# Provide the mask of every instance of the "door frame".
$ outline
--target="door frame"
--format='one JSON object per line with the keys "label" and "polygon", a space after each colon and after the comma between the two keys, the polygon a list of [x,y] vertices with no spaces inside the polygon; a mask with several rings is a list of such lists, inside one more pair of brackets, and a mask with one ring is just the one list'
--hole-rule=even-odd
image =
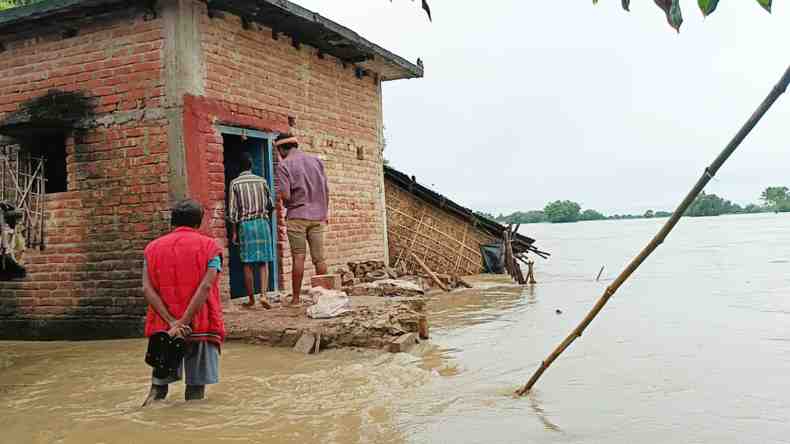
{"label": "door frame", "polygon": [[274,163],[273,142],[280,133],[272,132],[266,132],[238,127],[223,125],[216,125],[217,130],[222,134],[241,136],[243,138],[252,138],[261,140],[263,153],[262,157],[264,164],[263,169],[266,173],[265,178],[270,186],[270,191],[275,204],[275,210],[271,222],[271,226],[274,255],[269,272],[273,280],[273,290],[275,293],[279,292],[279,257],[278,246],[279,242],[277,216],[276,206],[277,198],[275,182]]}

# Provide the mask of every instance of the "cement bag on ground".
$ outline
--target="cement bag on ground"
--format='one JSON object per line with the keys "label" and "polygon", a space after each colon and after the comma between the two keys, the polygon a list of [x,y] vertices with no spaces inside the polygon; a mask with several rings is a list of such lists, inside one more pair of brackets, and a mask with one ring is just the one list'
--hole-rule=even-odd
{"label": "cement bag on ground", "polygon": [[351,310],[350,298],[343,292],[335,290],[328,290],[321,288],[315,288],[310,291],[310,296],[317,301],[315,305],[308,307],[307,312],[308,317],[315,319],[324,319],[339,316]]}

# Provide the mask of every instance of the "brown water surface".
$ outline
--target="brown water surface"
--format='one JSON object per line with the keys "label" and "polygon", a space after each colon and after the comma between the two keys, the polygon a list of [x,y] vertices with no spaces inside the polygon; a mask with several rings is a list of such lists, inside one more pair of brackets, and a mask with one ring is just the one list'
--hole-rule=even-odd
{"label": "brown water surface", "polygon": [[[618,293],[585,334],[548,370],[529,399],[514,399],[509,395],[527,379],[538,363],[577,324],[613,276],[656,231],[663,220],[607,221],[560,225],[527,225],[523,229],[554,255],[550,261],[537,263],[538,286],[522,289],[493,286],[483,291],[467,291],[432,302],[432,341],[410,354],[392,355],[369,351],[330,351],[306,358],[291,351],[228,343],[222,353],[222,383],[209,388],[209,400],[189,404],[182,402],[183,385],[174,385],[169,400],[146,410],[138,408],[147,390],[149,374],[141,359],[146,343],[141,340],[71,343],[0,343],[0,443],[292,443],[318,442],[425,443],[790,443],[790,214],[684,219],[670,238]],[[601,282],[593,281],[602,264],[606,266]]]}

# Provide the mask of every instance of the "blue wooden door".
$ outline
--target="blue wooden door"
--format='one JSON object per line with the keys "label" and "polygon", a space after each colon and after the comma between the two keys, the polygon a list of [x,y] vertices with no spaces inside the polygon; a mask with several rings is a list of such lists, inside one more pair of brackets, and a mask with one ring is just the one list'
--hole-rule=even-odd
{"label": "blue wooden door", "polygon": [[[271,134],[246,131],[235,128],[220,128],[224,134],[225,154],[225,166],[226,190],[229,190],[229,182],[240,174],[239,160],[242,152],[247,152],[251,155],[253,163],[252,172],[267,179],[271,193],[275,193]],[[232,243],[229,247],[228,270],[230,277],[230,288],[232,297],[242,297],[247,296],[244,282],[243,266],[240,257],[240,248]],[[277,241],[277,228],[276,217],[271,221],[275,255],[275,260],[269,264],[269,281],[266,286],[268,291],[276,291],[278,282]],[[259,273],[256,267],[255,274],[255,293],[262,293]],[[231,239],[231,227],[228,223],[228,239]],[[250,137],[248,133],[255,133],[256,137]],[[226,192],[226,209],[229,196]]]}

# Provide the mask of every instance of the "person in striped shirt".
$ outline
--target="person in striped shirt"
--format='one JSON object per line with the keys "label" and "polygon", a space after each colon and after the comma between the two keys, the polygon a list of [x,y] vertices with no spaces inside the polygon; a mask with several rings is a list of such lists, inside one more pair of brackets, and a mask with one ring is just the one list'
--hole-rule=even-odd
{"label": "person in striped shirt", "polygon": [[242,171],[230,184],[229,213],[229,218],[232,225],[232,242],[236,245],[240,245],[240,254],[244,270],[245,286],[250,300],[243,306],[252,308],[255,304],[254,291],[254,266],[259,268],[262,285],[264,289],[260,302],[263,307],[267,309],[271,308],[265,296],[268,279],[268,262],[274,261],[274,249],[271,230],[270,220],[274,205],[270,189],[265,179],[252,173],[252,159],[249,153],[245,152],[241,155],[240,164]]}

